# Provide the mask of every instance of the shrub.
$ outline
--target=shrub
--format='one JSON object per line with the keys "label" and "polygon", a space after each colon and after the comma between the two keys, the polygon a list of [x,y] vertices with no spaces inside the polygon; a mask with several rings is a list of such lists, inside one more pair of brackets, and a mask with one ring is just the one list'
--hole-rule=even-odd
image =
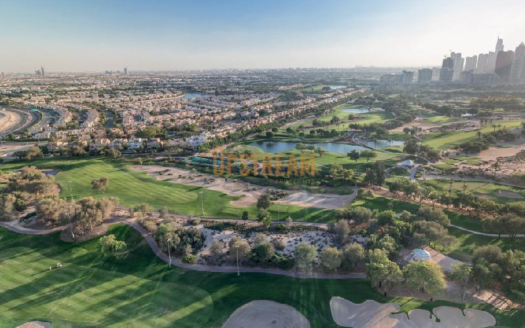
{"label": "shrub", "polygon": [[191,254],[187,254],[182,257],[182,262],[184,263],[191,264],[195,264],[197,259],[195,255]]}

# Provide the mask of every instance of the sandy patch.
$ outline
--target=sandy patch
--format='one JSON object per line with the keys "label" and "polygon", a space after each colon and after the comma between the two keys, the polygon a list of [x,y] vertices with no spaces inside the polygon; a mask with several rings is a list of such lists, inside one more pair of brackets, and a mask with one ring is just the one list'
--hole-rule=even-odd
{"label": "sandy patch", "polygon": [[[240,197],[242,198],[230,202],[232,205],[246,207],[256,204],[259,197],[271,188],[263,187],[233,179],[227,180],[223,178],[179,168],[170,168],[159,166],[151,166],[133,166],[133,169],[155,177],[160,180],[170,181],[174,183],[204,187],[211,190],[218,191],[227,195]],[[331,209],[336,209],[346,207],[350,204],[353,199],[353,195],[319,194],[314,194],[303,191],[288,191],[289,195],[286,197],[277,201],[279,203],[304,207],[311,207]]]}
{"label": "sandy patch", "polygon": [[[464,313],[459,309],[451,307],[438,307],[434,309],[434,315],[425,310],[417,309],[410,311],[408,316],[404,313],[391,314],[399,311],[399,305],[392,303],[383,304],[370,300],[360,304],[354,303],[339,297],[333,297],[330,302],[331,311],[334,321],[339,325],[344,327],[363,328],[419,328],[423,327],[428,328],[471,328],[475,327],[480,328],[496,326],[496,320],[491,314],[484,311],[470,309],[466,309]],[[440,319],[440,323],[436,321],[436,317]]]}
{"label": "sandy patch", "polygon": [[509,157],[514,156],[519,153],[519,152],[525,148],[523,145],[518,145],[520,146],[515,146],[510,148],[494,147],[490,147],[487,149],[480,152],[478,156],[481,160],[488,161],[495,160],[499,157]]}
{"label": "sandy patch", "polygon": [[299,312],[291,306],[271,301],[262,301],[253,301],[242,306],[235,311],[223,325],[222,328],[307,328],[311,327],[308,320]]}
{"label": "sandy patch", "polygon": [[303,190],[302,192],[294,192],[290,194],[286,197],[275,202],[278,203],[282,203],[304,207],[312,207],[333,209],[337,209],[346,207],[350,204],[354,197],[351,195],[318,194],[312,194]]}
{"label": "sandy patch", "polygon": [[51,324],[47,322],[37,321],[31,321],[17,327],[18,328],[50,328],[51,326]]}

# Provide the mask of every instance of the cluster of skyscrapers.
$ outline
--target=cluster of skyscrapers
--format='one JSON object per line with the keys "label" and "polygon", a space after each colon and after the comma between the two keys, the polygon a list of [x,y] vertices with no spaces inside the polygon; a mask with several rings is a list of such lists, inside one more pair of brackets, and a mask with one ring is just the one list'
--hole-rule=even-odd
{"label": "cluster of skyscrapers", "polygon": [[[433,82],[450,83],[459,83],[473,85],[487,85],[499,83],[525,83],[525,45],[523,42],[514,50],[505,51],[502,39],[498,38],[494,52],[476,55],[469,57],[463,58],[461,53],[452,52],[451,55],[443,59],[441,67],[420,69],[418,72],[418,83],[429,83]],[[394,74],[384,75],[380,78],[380,82],[384,84],[408,84],[413,83],[413,72],[404,71],[399,74]]]}
{"label": "cluster of skyscrapers", "polygon": [[43,67],[39,68],[41,69],[35,70],[35,74],[38,76],[43,76],[41,77],[45,76],[45,71]]}

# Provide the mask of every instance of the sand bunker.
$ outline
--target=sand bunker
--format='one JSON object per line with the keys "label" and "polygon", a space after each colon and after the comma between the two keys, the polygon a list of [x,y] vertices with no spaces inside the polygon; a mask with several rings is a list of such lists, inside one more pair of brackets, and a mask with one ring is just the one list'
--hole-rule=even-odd
{"label": "sand bunker", "polygon": [[487,149],[480,152],[478,156],[481,160],[488,161],[495,160],[499,157],[509,157],[514,156],[522,150],[524,149],[523,145],[517,145],[517,146],[505,148],[506,147],[490,147]]}
{"label": "sand bunker", "polygon": [[[225,179],[221,177],[217,177],[210,174],[206,174],[178,168],[170,168],[159,166],[133,166],[134,169],[148,174],[154,176],[158,179],[181,184],[199,186],[212,190],[221,192],[231,196],[238,196],[242,198],[230,202],[232,205],[246,207],[256,204],[259,197],[271,188],[259,186],[233,179]],[[331,209],[335,209],[347,207],[355,197],[351,195],[321,194],[313,194],[303,191],[290,191],[288,196],[276,202],[279,203],[304,207],[311,207]]]}
{"label": "sand bunker", "polygon": [[[357,304],[340,297],[333,297],[330,302],[332,317],[337,324],[344,327],[363,328],[472,328],[476,327],[478,328],[491,327],[496,325],[496,320],[491,314],[484,311],[472,309],[467,309],[463,312],[459,309],[445,306],[435,308],[434,311],[435,316],[428,311],[419,309],[412,310],[408,314],[404,313],[392,314],[401,310],[397,304],[389,303],[383,304],[370,300]],[[440,319],[440,323],[436,321],[436,317]]]}
{"label": "sand bunker", "polygon": [[244,305],[236,310],[223,325],[222,328],[309,328],[310,325],[307,319],[299,312],[291,306],[271,301],[262,301],[253,301]]}
{"label": "sand bunker", "polygon": [[37,321],[31,321],[17,327],[18,328],[50,328],[51,326],[51,324],[47,322]]}

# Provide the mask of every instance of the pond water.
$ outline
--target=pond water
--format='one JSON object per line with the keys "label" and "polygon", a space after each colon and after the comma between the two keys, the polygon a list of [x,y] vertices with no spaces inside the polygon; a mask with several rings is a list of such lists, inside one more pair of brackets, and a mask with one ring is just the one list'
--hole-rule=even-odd
{"label": "pond water", "polygon": [[329,85],[330,89],[335,90],[343,89],[347,87],[348,86],[342,85],[330,85],[330,87]]}
{"label": "pond water", "polygon": [[358,114],[369,113],[370,111],[370,109],[368,108],[345,108],[341,110],[343,111],[341,112],[350,113]]}
{"label": "pond water", "polygon": [[[283,142],[261,141],[250,143],[250,146],[252,146],[261,148],[264,152],[269,153],[281,153],[296,149],[297,142]],[[347,144],[331,142],[320,142],[322,143],[306,144],[304,145],[314,145],[317,149],[317,147],[321,147],[330,152],[342,154],[346,154],[354,150],[361,151],[369,149],[359,145]],[[379,140],[375,142],[370,142],[365,143],[370,147],[379,148],[389,147],[389,142],[385,140]],[[392,141],[391,144],[393,146],[400,146],[404,144],[404,141]]]}
{"label": "pond water", "polygon": [[183,99],[188,100],[189,100],[202,97],[210,96],[210,94],[200,93],[186,93],[185,95],[184,93]]}

